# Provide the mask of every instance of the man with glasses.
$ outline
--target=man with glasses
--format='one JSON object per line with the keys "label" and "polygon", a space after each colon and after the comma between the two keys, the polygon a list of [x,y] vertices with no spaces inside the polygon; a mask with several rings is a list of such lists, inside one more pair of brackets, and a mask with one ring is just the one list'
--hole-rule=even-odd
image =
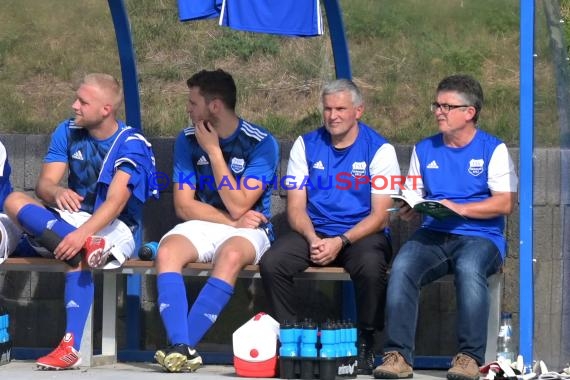
{"label": "man with glasses", "polygon": [[[456,286],[458,352],[446,377],[451,380],[475,380],[479,378],[479,366],[484,363],[489,305],[487,278],[501,267],[506,251],[506,241],[503,234],[504,216],[511,213],[516,196],[518,180],[506,146],[502,141],[478,128],[477,122],[483,103],[483,92],[479,83],[469,76],[455,75],[443,79],[438,85],[435,102],[431,104],[440,132],[415,144],[411,157],[408,178],[420,178],[413,189],[406,183],[407,187],[425,198],[439,200],[462,216],[451,216],[440,220],[425,216],[420,227],[402,247],[394,260],[389,280],[386,310],[387,322],[387,336],[383,363],[374,370],[374,378],[411,378],[420,288],[449,273],[454,273]],[[404,221],[420,216],[403,204],[398,214]]]}

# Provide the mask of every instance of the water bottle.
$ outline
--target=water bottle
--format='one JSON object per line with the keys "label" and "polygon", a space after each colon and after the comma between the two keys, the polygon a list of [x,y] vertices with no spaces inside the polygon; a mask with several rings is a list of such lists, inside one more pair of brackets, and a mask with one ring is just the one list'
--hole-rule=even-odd
{"label": "water bottle", "polygon": [[321,333],[320,337],[322,346],[318,355],[322,358],[336,358],[336,343],[337,345],[336,336],[335,325],[332,321],[328,321],[321,325]]}
{"label": "water bottle", "polygon": [[348,322],[349,326],[349,348],[350,356],[357,356],[358,354],[358,349],[357,345],[358,341],[358,333],[357,324],[349,320]]}
{"label": "water bottle", "polygon": [[9,316],[6,310],[1,306],[0,307],[0,344],[5,344],[3,343],[9,342],[10,338],[9,333]]}
{"label": "water bottle", "polygon": [[501,312],[501,323],[499,333],[497,340],[497,361],[504,361],[509,364],[514,362],[516,357],[512,336],[512,314],[507,312]]}
{"label": "water bottle", "polygon": [[347,322],[343,320],[344,321],[339,321],[338,326],[340,330],[339,355],[343,357],[351,356],[350,339],[350,333],[349,326]]}
{"label": "water bottle", "polygon": [[317,358],[317,342],[318,330],[316,325],[312,320],[307,320],[303,323],[302,332],[301,349],[300,356],[306,358]]}
{"label": "water bottle", "polygon": [[334,322],[335,338],[335,342],[336,356],[338,357],[342,357],[344,353],[344,343],[342,340],[342,322],[338,320]]}
{"label": "water bottle", "polygon": [[146,261],[153,261],[156,257],[157,252],[158,248],[158,242],[152,241],[153,242],[148,242],[146,243],[139,249],[138,254],[139,259]]}
{"label": "water bottle", "polygon": [[289,357],[297,357],[298,355],[297,334],[296,330],[292,324],[288,323],[288,321],[284,321],[284,323],[280,325],[279,335],[280,345],[279,353],[280,357],[284,358]]}
{"label": "water bottle", "polygon": [[294,322],[293,323],[293,332],[295,335],[295,342],[297,345],[297,354],[300,355],[301,353],[301,339],[303,335],[303,327],[301,323],[296,321]]}
{"label": "water bottle", "polygon": [[10,358],[11,344],[9,332],[9,315],[6,309],[0,305],[0,364],[5,364],[9,362]]}

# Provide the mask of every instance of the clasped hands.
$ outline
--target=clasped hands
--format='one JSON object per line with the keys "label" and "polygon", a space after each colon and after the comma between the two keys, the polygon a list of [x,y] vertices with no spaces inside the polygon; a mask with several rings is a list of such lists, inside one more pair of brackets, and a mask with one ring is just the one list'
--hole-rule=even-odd
{"label": "clasped hands", "polygon": [[329,237],[325,238],[318,238],[310,243],[310,259],[314,264],[323,266],[331,264],[335,260],[339,253],[342,248],[342,240],[338,237]]}

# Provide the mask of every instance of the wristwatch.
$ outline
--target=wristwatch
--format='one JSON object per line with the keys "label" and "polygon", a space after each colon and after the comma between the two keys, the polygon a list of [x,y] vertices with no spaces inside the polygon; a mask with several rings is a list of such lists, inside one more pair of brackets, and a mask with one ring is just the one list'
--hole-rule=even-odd
{"label": "wristwatch", "polygon": [[342,234],[338,235],[338,236],[342,241],[342,249],[343,249],[351,245],[351,241],[348,239],[346,235]]}

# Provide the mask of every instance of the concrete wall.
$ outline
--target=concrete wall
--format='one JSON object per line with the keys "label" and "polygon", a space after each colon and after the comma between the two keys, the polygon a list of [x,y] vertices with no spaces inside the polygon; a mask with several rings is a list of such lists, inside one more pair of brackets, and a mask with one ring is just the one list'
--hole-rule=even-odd
{"label": "concrete wall", "polygon": [[[560,330],[562,325],[563,259],[561,246],[560,149],[537,149],[535,157],[534,223],[535,289],[535,335],[534,344],[535,358],[544,359],[553,369],[569,360],[560,356],[561,346]],[[13,322],[11,327],[14,344],[20,347],[51,347],[60,340],[65,324],[63,301],[63,278],[62,274],[10,272],[0,272],[0,300],[9,308]],[[416,347],[416,355],[455,355],[455,295],[452,283],[435,283],[426,287],[422,292]],[[228,349],[232,332],[258,311],[267,310],[267,305],[260,282],[241,279],[236,288],[236,294],[214,327],[199,348],[203,350],[216,349]],[[49,138],[45,135],[0,135],[1,140],[7,148],[13,171],[12,178],[15,189],[33,191]],[[317,318],[324,317],[339,318],[341,286],[337,283],[301,281],[297,285],[301,294],[299,307]],[[503,310],[514,312],[515,331],[518,331],[519,289],[519,227],[518,207],[508,220],[507,229],[509,252],[504,270],[505,278]],[[150,350],[165,344],[165,335],[156,307],[156,289],[154,276],[143,277],[142,312],[143,333],[141,347]],[[161,193],[161,200],[146,205],[144,240],[156,240],[177,222],[173,212],[171,188]],[[173,138],[156,138],[152,140],[159,170],[171,176]],[[273,209],[278,233],[287,227],[284,215],[285,191],[275,190],[273,196]],[[393,224],[395,250],[403,243],[415,227],[396,219]],[[120,313],[118,323],[120,333],[119,348],[125,345],[125,330],[124,289],[119,294]],[[206,279],[200,278],[187,278],[189,300],[194,299]],[[403,173],[407,171],[411,148],[407,146],[396,146]],[[284,175],[291,142],[281,142],[282,159],[280,175]],[[512,156],[518,163],[518,149],[511,149]],[[96,286],[102,280],[97,275]],[[95,296],[99,300],[100,286]]]}

